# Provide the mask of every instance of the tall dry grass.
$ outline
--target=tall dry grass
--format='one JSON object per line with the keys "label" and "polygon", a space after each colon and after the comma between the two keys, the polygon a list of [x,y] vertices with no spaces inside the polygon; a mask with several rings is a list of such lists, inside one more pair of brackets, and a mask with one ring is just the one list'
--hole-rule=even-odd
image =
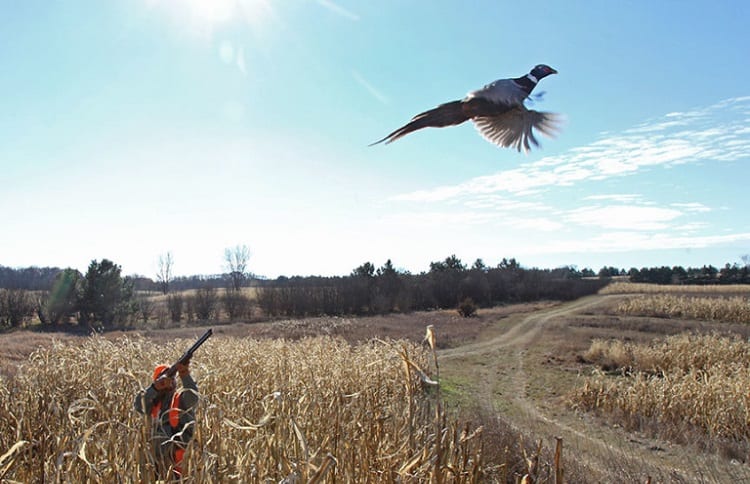
{"label": "tall dry grass", "polygon": [[750,438],[750,343],[738,337],[680,334],[646,345],[633,344],[616,341],[594,341],[585,357],[603,367],[619,368],[618,376],[598,372],[572,393],[572,401],[575,407],[588,411],[596,411],[623,421],[631,427],[655,424],[661,434],[671,438],[699,433],[710,443],[732,443],[736,448],[747,449]]}
{"label": "tall dry grass", "polygon": [[[475,482],[482,477],[481,430],[449,421],[437,403],[429,374],[436,369],[427,351],[415,344],[379,340],[353,347],[339,339],[319,337],[293,342],[214,337],[203,345],[190,366],[202,395],[198,410],[195,439],[189,446],[183,466],[190,481],[197,482],[395,482]],[[179,355],[192,341],[180,340],[166,346],[155,346],[144,338],[125,338],[113,341],[94,336],[81,344],[61,343],[36,351],[13,376],[0,378],[0,482],[140,482],[152,480],[153,472],[147,419],[132,409],[135,392],[148,384],[153,366]]]}
{"label": "tall dry grass", "polygon": [[[153,303],[166,304],[169,295],[178,295],[184,298],[193,297],[197,294],[198,290],[196,289],[184,289],[186,290],[172,291],[167,295],[157,291],[139,291],[138,294],[151,300]],[[255,287],[240,287],[240,293],[244,296],[255,301],[257,299],[258,289]],[[222,288],[216,288],[216,294],[219,295],[223,294],[225,290]]]}
{"label": "tall dry grass", "polygon": [[750,298],[741,296],[721,297],[709,297],[681,296],[669,294],[654,294],[641,296],[625,299],[617,305],[616,312],[629,315],[692,319],[735,323],[750,324]]}

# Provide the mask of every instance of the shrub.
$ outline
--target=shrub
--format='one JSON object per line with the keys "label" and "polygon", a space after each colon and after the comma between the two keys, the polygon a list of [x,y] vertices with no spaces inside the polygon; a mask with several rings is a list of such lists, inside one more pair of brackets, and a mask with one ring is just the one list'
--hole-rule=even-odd
{"label": "shrub", "polygon": [[182,320],[183,302],[183,297],[178,294],[174,294],[167,297],[167,303],[170,315],[170,318],[172,322],[178,323]]}
{"label": "shrub", "polygon": [[205,321],[211,319],[214,315],[217,308],[218,300],[219,299],[215,289],[209,286],[205,286],[197,290],[193,301],[194,305],[195,314],[198,320],[202,320]]}
{"label": "shrub", "polygon": [[224,309],[230,320],[233,320],[246,317],[250,311],[250,299],[239,290],[227,289],[221,299]]}
{"label": "shrub", "polygon": [[458,306],[458,313],[463,317],[471,317],[475,315],[477,310],[477,307],[473,299],[467,296]]}
{"label": "shrub", "polygon": [[18,289],[6,289],[0,291],[0,326],[20,327],[24,325],[29,318],[34,314],[34,303],[27,290]]}

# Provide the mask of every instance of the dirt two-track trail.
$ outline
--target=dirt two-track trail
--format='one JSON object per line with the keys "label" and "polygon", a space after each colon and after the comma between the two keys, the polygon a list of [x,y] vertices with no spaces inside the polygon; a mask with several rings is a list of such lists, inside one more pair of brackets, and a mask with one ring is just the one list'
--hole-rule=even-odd
{"label": "dirt two-track trail", "polygon": [[[587,482],[622,482],[623,476],[627,476],[627,482],[650,482],[721,483],[750,482],[750,470],[748,466],[685,447],[627,432],[619,427],[606,425],[598,419],[579,414],[564,404],[564,398],[549,399],[539,397],[540,392],[532,388],[539,385],[539,368],[545,367],[534,363],[555,353],[556,345],[553,335],[566,331],[565,325],[577,314],[582,314],[614,296],[594,295],[496,323],[489,336],[474,343],[439,351],[438,358],[442,377],[458,382],[466,392],[483,405],[488,406],[501,418],[518,431],[543,442],[545,446],[553,446],[557,437],[563,439],[563,463],[575,459]],[[550,372],[562,370],[549,367]]]}

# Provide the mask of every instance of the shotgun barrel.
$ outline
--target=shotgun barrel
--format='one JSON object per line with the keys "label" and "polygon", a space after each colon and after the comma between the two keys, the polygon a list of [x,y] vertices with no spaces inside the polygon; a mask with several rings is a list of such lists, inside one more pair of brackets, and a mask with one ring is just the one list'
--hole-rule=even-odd
{"label": "shotgun barrel", "polygon": [[212,329],[208,329],[176,362],[162,372],[157,379],[163,376],[172,377],[177,373],[177,364],[184,364],[192,358],[193,354],[212,334]]}

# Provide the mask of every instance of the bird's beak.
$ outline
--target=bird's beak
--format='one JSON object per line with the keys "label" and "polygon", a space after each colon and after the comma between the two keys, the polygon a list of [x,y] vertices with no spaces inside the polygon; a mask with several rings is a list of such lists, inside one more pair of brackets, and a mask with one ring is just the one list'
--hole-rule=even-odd
{"label": "bird's beak", "polygon": [[550,67],[549,69],[549,73],[552,74],[558,74],[558,71],[553,68]]}

